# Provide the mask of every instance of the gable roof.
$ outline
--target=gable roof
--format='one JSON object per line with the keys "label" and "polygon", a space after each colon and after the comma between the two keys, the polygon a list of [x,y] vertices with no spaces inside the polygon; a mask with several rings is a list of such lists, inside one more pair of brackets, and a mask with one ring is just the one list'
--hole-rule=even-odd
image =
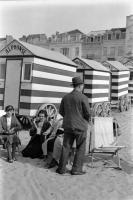
{"label": "gable roof", "polygon": [[77,29],[74,30],[72,30],[67,32],[59,33],[60,36],[66,34],[76,34],[77,33],[82,34],[84,33]]}
{"label": "gable roof", "polygon": [[68,58],[62,54],[58,52],[54,51],[44,48],[34,45],[24,42],[21,41],[20,43],[33,53],[35,56],[50,60],[63,63],[75,66],[76,67],[75,63],[73,62]]}
{"label": "gable roof", "polygon": [[118,61],[106,61],[106,63],[112,65],[116,70],[121,71],[129,71],[129,69],[121,63]]}
{"label": "gable roof", "polygon": [[78,59],[82,62],[84,62],[87,66],[88,64],[88,69],[91,68],[95,70],[100,71],[110,72],[106,67],[101,64],[101,63],[94,60],[87,59],[81,58],[75,58],[73,61],[77,59]]}
{"label": "gable roof", "polygon": [[17,42],[17,43],[22,45],[24,47],[30,52],[31,52],[31,56],[34,56],[48,60],[60,63],[70,65],[76,67],[76,64],[73,62],[68,58],[62,54],[58,52],[53,51],[45,48],[34,45],[24,42],[16,40],[14,40],[10,43],[0,51],[0,53],[10,45],[15,42]]}

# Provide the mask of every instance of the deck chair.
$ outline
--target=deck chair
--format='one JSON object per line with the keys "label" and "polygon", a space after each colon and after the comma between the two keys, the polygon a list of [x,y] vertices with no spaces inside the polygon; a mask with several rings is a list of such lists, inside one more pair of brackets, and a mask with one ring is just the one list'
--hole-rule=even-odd
{"label": "deck chair", "polygon": [[95,117],[93,118],[92,119],[92,124],[91,128],[90,139],[89,152],[91,156],[91,163],[93,168],[93,160],[95,159],[94,154],[110,154],[113,156],[117,156],[118,160],[118,168],[121,169],[121,167],[119,155],[119,150],[120,150],[126,146],[122,146],[118,145],[117,125],[117,124],[115,125],[116,131],[116,137],[114,137],[113,124],[113,117]]}

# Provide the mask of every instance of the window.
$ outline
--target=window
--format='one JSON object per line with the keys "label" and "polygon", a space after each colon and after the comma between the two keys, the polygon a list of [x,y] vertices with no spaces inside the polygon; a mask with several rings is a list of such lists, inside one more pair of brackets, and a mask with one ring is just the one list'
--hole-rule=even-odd
{"label": "window", "polygon": [[29,81],[27,82],[31,81],[31,74],[32,64],[28,63],[25,63],[23,66],[23,81]]}
{"label": "window", "polygon": [[61,48],[61,51],[60,51],[63,55],[68,56],[69,56],[69,48]]}
{"label": "window", "polygon": [[115,56],[115,47],[111,47],[110,50],[110,56]]}
{"label": "window", "polygon": [[97,40],[100,41],[100,36],[98,36]]}
{"label": "window", "polygon": [[118,56],[123,56],[124,52],[124,47],[123,46],[119,46],[118,49]]}
{"label": "window", "polygon": [[71,41],[76,41],[76,35],[72,36],[71,37]]}
{"label": "window", "polygon": [[79,47],[76,47],[75,50],[75,56],[79,56]]}
{"label": "window", "polygon": [[120,39],[120,34],[118,33],[116,33],[116,39]]}
{"label": "window", "polygon": [[2,63],[0,63],[0,79],[5,79],[6,71],[6,64]]}
{"label": "window", "polygon": [[108,40],[111,40],[111,34],[108,34]]}
{"label": "window", "polygon": [[103,56],[107,56],[107,47],[104,47],[103,50]]}
{"label": "window", "polygon": [[93,42],[93,37],[89,38],[91,39],[91,42]]}

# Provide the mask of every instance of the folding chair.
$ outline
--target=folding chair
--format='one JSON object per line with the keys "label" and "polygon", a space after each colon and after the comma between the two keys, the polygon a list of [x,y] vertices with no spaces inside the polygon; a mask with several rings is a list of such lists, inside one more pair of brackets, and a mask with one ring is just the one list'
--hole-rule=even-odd
{"label": "folding chair", "polygon": [[[92,124],[91,128],[90,139],[89,152],[91,156],[91,163],[93,168],[93,160],[95,159],[94,154],[110,154],[113,156],[115,156],[116,155],[118,159],[118,168],[121,169],[121,167],[119,155],[119,150],[120,150],[126,146],[122,146],[118,145],[118,139],[117,128],[118,128],[116,123],[117,122],[113,121],[113,117],[95,117],[93,118],[92,119]],[[114,122],[115,124],[116,133],[116,137],[114,137],[113,124]]]}

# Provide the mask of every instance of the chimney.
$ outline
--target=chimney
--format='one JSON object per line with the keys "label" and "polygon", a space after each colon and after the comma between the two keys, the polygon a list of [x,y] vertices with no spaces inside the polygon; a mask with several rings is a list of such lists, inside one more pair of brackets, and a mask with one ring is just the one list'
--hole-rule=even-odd
{"label": "chimney", "polygon": [[6,45],[10,43],[13,39],[14,38],[10,35],[6,35]]}

